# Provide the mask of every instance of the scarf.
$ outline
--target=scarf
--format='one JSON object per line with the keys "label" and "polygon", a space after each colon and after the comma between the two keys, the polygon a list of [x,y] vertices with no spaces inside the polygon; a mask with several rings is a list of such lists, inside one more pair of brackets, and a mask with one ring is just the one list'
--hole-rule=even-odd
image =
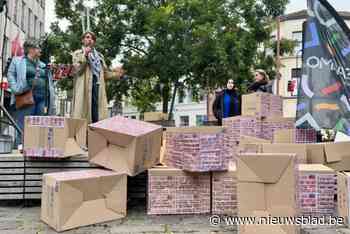
{"label": "scarf", "polygon": [[101,59],[101,58],[98,53],[96,49],[94,47],[88,57],[89,62],[91,66],[92,74],[98,78],[100,77],[100,73],[102,68]]}

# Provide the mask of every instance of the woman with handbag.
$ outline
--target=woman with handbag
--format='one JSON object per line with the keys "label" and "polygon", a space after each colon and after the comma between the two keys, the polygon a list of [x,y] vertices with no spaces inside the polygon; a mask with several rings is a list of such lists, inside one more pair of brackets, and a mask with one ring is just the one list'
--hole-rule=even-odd
{"label": "woman with handbag", "polygon": [[[11,104],[13,112],[13,116],[22,130],[24,129],[24,120],[26,116],[31,116],[54,115],[55,111],[54,88],[51,74],[44,63],[40,61],[41,51],[39,44],[33,40],[29,40],[24,43],[25,56],[21,57],[15,57],[13,58],[8,71],[8,80],[11,92]],[[16,135],[16,140],[15,145],[21,144],[22,141],[18,133]]]}

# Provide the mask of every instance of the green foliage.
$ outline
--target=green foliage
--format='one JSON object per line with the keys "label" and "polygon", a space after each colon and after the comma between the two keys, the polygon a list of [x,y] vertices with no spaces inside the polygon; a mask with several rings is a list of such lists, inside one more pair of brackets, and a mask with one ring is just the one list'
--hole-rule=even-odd
{"label": "green foliage", "polygon": [[[259,45],[270,40],[272,18],[283,13],[288,0],[172,0],[100,0],[92,14],[96,15],[92,23],[92,28],[98,37],[98,48],[110,62],[118,54],[122,54],[124,67],[130,77],[138,77],[124,82],[109,82],[107,89],[109,98],[119,100],[124,95],[130,97],[132,102],[142,111],[154,109],[153,103],[161,100],[163,104],[163,111],[167,112],[173,84],[180,84],[179,91],[185,87],[193,89],[196,97],[200,89],[208,89],[223,85],[229,78],[234,79],[238,87],[243,87],[252,77],[251,71],[252,67],[261,66],[268,70],[272,70],[274,65],[273,59],[258,52]],[[62,0],[56,2],[56,12],[59,18],[68,20],[71,24],[65,33],[52,25],[55,42],[61,43],[55,53],[59,61],[69,57],[68,52],[80,47],[81,21],[79,16],[82,0]]]}

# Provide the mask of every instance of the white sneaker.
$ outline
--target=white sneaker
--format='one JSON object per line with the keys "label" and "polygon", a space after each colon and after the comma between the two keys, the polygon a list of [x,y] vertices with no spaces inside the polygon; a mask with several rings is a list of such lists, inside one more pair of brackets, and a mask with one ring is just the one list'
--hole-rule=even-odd
{"label": "white sneaker", "polygon": [[18,151],[22,151],[23,150],[23,146],[24,145],[20,144],[18,146]]}

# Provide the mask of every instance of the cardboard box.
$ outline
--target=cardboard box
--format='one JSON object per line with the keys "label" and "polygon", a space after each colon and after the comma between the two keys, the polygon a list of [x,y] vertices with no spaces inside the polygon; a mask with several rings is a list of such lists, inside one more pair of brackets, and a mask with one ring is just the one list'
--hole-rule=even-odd
{"label": "cardboard box", "polygon": [[345,171],[350,170],[350,142],[339,142],[335,143],[334,142],[330,143],[323,143],[307,144],[307,162],[310,164],[323,164],[337,171]]}
{"label": "cardboard box", "polygon": [[338,172],[337,175],[337,199],[338,217],[341,217],[343,220],[345,225],[346,223],[349,227],[350,221],[349,222],[350,215],[350,187],[350,180],[349,182],[350,176],[350,172]]}
{"label": "cardboard box", "polygon": [[237,215],[237,172],[236,165],[234,162],[227,172],[213,172],[212,175],[212,214],[219,215],[219,214],[226,215]]}
{"label": "cardboard box", "polygon": [[317,141],[317,131],[313,129],[279,129],[281,130],[276,130],[274,131],[273,142],[276,143],[316,143]]}
{"label": "cardboard box", "polygon": [[278,144],[275,143],[271,144],[261,144],[261,152],[264,153],[285,153],[296,154],[297,158],[297,162],[301,164],[306,164],[307,162],[307,148],[305,144]]}
{"label": "cardboard box", "polygon": [[165,163],[167,166],[193,172],[223,171],[227,170],[229,165],[229,151],[225,144],[225,132],[223,127],[194,127],[190,128],[168,128],[166,132],[166,158]]}
{"label": "cardboard box", "polygon": [[78,227],[122,218],[126,216],[127,188],[127,176],[118,174],[110,171],[94,169],[94,170],[77,171],[46,174],[43,177],[43,186],[41,212],[41,219],[46,223],[59,232]]}
{"label": "cardboard box", "polygon": [[86,147],[87,120],[67,118],[54,116],[29,116],[25,117],[24,136],[24,146],[23,150],[24,156],[35,157],[60,158],[64,158],[72,156],[84,154],[85,153],[82,147]]}
{"label": "cardboard box", "polygon": [[168,115],[167,113],[157,112],[145,112],[144,115],[144,121],[155,121],[168,120]]}
{"label": "cardboard box", "polygon": [[[246,154],[238,156],[237,163],[237,171],[238,183],[237,187],[238,209],[238,215],[242,217],[259,217],[262,211],[264,218],[270,215],[274,217],[293,217],[297,216],[297,172],[295,154]],[[300,229],[298,226],[286,225],[288,226],[272,226],[244,225],[238,226],[240,234],[265,233],[278,233],[291,234],[299,233]],[[282,229],[275,232],[270,232],[274,228]]]}
{"label": "cardboard box", "polygon": [[148,170],[148,205],[147,212],[149,215],[170,214],[203,214],[210,213],[210,184],[211,182],[209,173],[192,173],[177,169],[165,167],[156,167]]}
{"label": "cardboard box", "polygon": [[98,122],[89,126],[89,142],[94,142],[89,144],[89,160],[93,163],[115,171],[119,173],[124,173],[128,175],[133,176],[146,170],[157,164],[160,159],[160,152],[162,132],[162,127],[158,125],[132,119],[128,119],[120,116],[115,116],[115,117]]}
{"label": "cardboard box", "polygon": [[294,118],[274,117],[267,117],[269,118],[264,118],[261,122],[261,132],[259,136],[260,138],[267,139],[272,141],[274,137],[274,132],[275,132],[282,129],[294,129],[295,127],[295,120]]}
{"label": "cardboard box", "polygon": [[299,188],[299,197],[300,211],[301,215],[306,216],[318,217],[325,216],[330,216],[335,217],[337,205],[336,206],[335,197],[337,188],[337,184],[336,173],[333,169],[327,167],[321,164],[300,164],[299,167],[299,173],[300,173],[298,190]]}
{"label": "cardboard box", "polygon": [[283,101],[281,97],[272,94],[259,92],[254,93],[245,95],[242,95],[242,115],[245,116],[268,117],[276,116],[278,117],[282,117],[283,115]]}

